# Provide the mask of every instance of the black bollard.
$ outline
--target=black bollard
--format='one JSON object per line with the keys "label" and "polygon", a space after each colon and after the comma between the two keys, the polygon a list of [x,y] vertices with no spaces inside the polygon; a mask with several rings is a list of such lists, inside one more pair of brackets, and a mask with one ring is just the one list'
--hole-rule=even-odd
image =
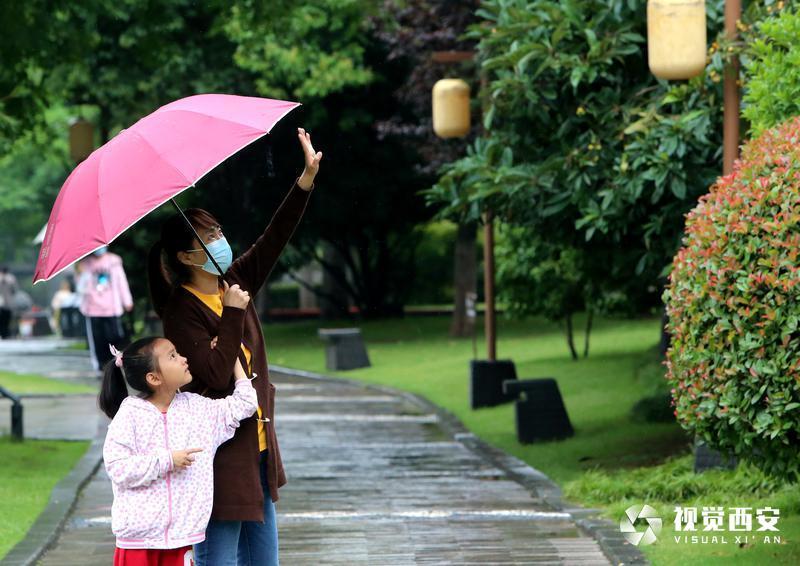
{"label": "black bollard", "polygon": [[503,383],[508,380],[516,380],[516,372],[514,362],[510,360],[470,360],[470,403],[472,409],[495,406],[512,401],[515,396],[504,393]]}
{"label": "black bollard", "polygon": [[4,397],[8,399],[12,402],[11,419],[11,433],[13,439],[21,441],[24,437],[23,430],[23,406],[20,398],[4,388],[0,386],[0,397]]}
{"label": "black bollard", "polygon": [[524,380],[508,380],[503,383],[503,388],[506,393],[515,397],[520,397],[516,403],[516,416],[517,436],[520,443],[530,443],[562,439],[573,436],[574,432],[569,419],[559,390],[555,379],[548,378]]}
{"label": "black bollard", "polygon": [[23,422],[23,405],[19,402],[14,402],[12,406],[11,415],[11,433],[13,438],[20,441],[24,439]]}

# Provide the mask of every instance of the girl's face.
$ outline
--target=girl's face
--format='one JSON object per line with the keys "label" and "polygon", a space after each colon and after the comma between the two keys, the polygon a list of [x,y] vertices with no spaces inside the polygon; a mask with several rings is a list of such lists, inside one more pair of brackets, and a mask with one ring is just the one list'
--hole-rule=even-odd
{"label": "girl's face", "polygon": [[159,339],[153,350],[157,371],[149,373],[147,377],[148,382],[155,388],[163,387],[166,391],[173,392],[192,381],[192,377],[188,367],[188,363],[186,359],[178,354],[173,344],[168,339]]}

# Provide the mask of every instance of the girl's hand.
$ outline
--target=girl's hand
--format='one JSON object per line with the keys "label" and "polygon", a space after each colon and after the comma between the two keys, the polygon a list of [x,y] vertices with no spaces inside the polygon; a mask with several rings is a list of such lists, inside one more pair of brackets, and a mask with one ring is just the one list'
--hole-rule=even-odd
{"label": "girl's hand", "polygon": [[315,152],[311,142],[311,135],[302,128],[298,128],[298,137],[304,152],[305,164],[303,173],[299,179],[298,184],[301,189],[308,191],[313,187],[314,179],[319,170],[319,164],[323,156],[322,152]]}
{"label": "girl's hand", "polygon": [[188,449],[172,451],[172,456],[173,464],[175,469],[185,469],[191,466],[195,459],[194,453],[201,452],[204,450],[200,448],[192,448]]}
{"label": "girl's hand", "polygon": [[234,368],[234,372],[235,380],[238,381],[248,378],[244,369],[239,359],[237,358]]}

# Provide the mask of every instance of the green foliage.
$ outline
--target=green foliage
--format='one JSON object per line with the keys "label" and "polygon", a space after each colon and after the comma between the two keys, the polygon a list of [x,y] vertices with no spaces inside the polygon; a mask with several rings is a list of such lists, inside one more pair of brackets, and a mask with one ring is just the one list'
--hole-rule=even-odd
{"label": "green foliage", "polygon": [[[488,80],[485,140],[477,140],[465,158],[444,169],[440,182],[427,193],[429,203],[443,206],[444,216],[476,218],[485,210],[493,210],[500,220],[524,228],[531,234],[545,235],[553,248],[573,251],[578,279],[593,282],[587,301],[602,305],[608,297],[626,297],[627,309],[639,312],[657,304],[657,281],[679,243],[683,214],[711,182],[719,170],[721,88],[709,74],[675,86],[653,78],[647,67],[645,44],[646,22],[644,2],[585,0],[485,0],[480,13],[484,21],[471,32],[479,41],[482,66]],[[722,1],[708,2],[711,30],[720,25]],[[546,305],[537,303],[538,290],[534,284],[527,298],[534,312]],[[542,247],[537,238],[521,246]],[[563,304],[565,313],[581,306]],[[598,255],[602,256],[604,265],[596,270]],[[500,263],[509,262],[518,260],[511,254]],[[520,294],[519,305],[527,301]]]}
{"label": "green foliage", "polygon": [[541,314],[550,320],[557,321],[585,308],[590,283],[584,275],[583,257],[579,250],[554,244],[523,228],[508,227],[503,229],[496,246],[496,256],[498,263],[497,277],[499,296],[509,313],[521,318],[533,314]]}
{"label": "green foliage", "polygon": [[28,130],[41,122],[50,103],[62,93],[63,85],[52,77],[53,70],[76,64],[87,55],[96,36],[94,14],[105,10],[113,4],[107,0],[87,0],[83,2],[73,2],[69,0],[30,0],[23,2],[0,2],[0,95],[0,152],[5,152],[11,143]]}
{"label": "green foliage", "polygon": [[[32,2],[0,7],[1,21],[39,22],[44,37],[10,28],[9,34],[18,44],[0,42],[0,87],[8,69],[36,65],[49,86],[35,109],[49,105],[92,114],[100,143],[170,100],[203,92],[277,96],[299,99],[305,106],[287,117],[269,136],[237,155],[203,179],[200,190],[186,191],[179,200],[181,205],[206,207],[226,223],[233,247],[241,251],[255,239],[303,165],[292,127],[301,125],[313,131],[315,144],[326,154],[317,192],[293,243],[303,251],[302,262],[308,261],[322,240],[337,246],[353,276],[352,301],[376,316],[401,306],[414,280],[408,276],[417,242],[413,226],[433,215],[420,200],[408,197],[422,186],[413,147],[401,147],[398,140],[380,140],[376,125],[400,110],[392,96],[408,69],[387,61],[384,47],[370,28],[375,0],[316,0],[312,2],[258,2],[251,0],[194,2],[190,0],[94,0],[84,3]],[[65,123],[49,133],[54,147],[35,147],[26,140],[0,167],[8,176],[0,180],[0,211],[24,210],[24,214],[0,225],[0,241],[9,248],[29,250],[28,243],[44,222],[69,165],[64,159]],[[141,272],[146,252],[171,208],[166,207],[142,220],[114,243],[114,251],[123,255],[128,272]],[[139,313],[146,309],[147,288],[144,278],[130,278]],[[27,108],[14,114],[34,123],[33,110]],[[52,47],[64,38],[64,53],[53,54]],[[2,232],[12,225],[13,241]],[[74,55],[67,48],[75,43],[78,50]]]}
{"label": "green foliage", "polygon": [[235,60],[238,65],[256,74],[256,86],[260,94],[271,97],[298,99],[308,103],[349,87],[365,86],[374,80],[375,72],[364,64],[366,15],[373,11],[376,2],[368,0],[313,0],[300,3],[284,0],[277,0],[267,3],[257,0],[244,0],[231,5],[229,16],[223,26],[224,31],[237,45]]}
{"label": "green foliage", "polygon": [[753,132],[757,134],[786,120],[800,113],[800,41],[800,13],[795,9],[787,9],[775,16],[758,23],[753,31],[753,40],[747,51],[747,56],[744,60],[747,76],[747,87],[743,98],[745,105],[743,115],[750,121]]}
{"label": "green foliage", "polygon": [[[439,304],[453,301],[453,288],[454,254],[456,238],[457,226],[447,221],[433,221],[416,227],[420,242],[415,253],[413,269],[415,283],[408,300],[408,304]],[[476,256],[480,256],[479,247],[476,243],[475,250]]]}
{"label": "green foliage", "polygon": [[267,296],[268,308],[282,308],[295,309],[299,307],[299,297],[298,292],[299,288],[297,284],[281,283],[276,283],[269,286]]}
{"label": "green foliage", "polygon": [[[783,490],[790,492],[797,487],[766,475],[756,467],[745,464],[738,466],[735,471],[712,470],[696,475],[693,470],[693,459],[690,455],[672,459],[660,466],[613,472],[596,470],[588,471],[579,479],[568,483],[564,491],[567,496],[595,504],[618,505],[633,501],[662,502],[671,504],[682,503],[686,504],[704,499],[710,503],[718,504],[727,503],[741,505],[740,497],[744,494],[753,499],[765,498]],[[785,509],[786,513],[800,511],[800,500],[795,500],[793,509]]]}
{"label": "green foliage", "polygon": [[720,179],[687,217],[683,246],[675,257],[669,285],[664,295],[670,322],[668,326],[673,339],[668,355],[668,375],[676,405],[676,415],[683,426],[718,449],[749,459],[771,473],[797,476],[800,471],[800,311],[797,300],[800,271],[797,260],[800,247],[800,152],[796,143],[800,135],[799,117],[746,144],[734,173]]}

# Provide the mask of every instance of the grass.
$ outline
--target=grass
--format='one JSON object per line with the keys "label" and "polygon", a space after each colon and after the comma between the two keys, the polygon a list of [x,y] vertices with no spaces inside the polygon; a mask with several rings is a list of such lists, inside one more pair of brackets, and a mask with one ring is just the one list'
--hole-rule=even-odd
{"label": "grass", "polygon": [[96,393],[97,389],[92,386],[67,382],[36,375],[18,374],[5,371],[0,371],[0,385],[15,394],[77,394]]}
{"label": "grass", "polygon": [[[677,424],[633,422],[630,409],[641,398],[663,389],[663,372],[654,349],[659,337],[659,319],[595,321],[589,358],[574,361],[569,357],[563,333],[558,326],[539,319],[513,322],[501,320],[498,324],[498,356],[514,360],[519,378],[556,377],[576,435],[564,441],[521,446],[516,440],[513,405],[471,411],[468,400],[468,365],[472,355],[472,340],[448,338],[448,317],[427,317],[359,323],[367,343],[372,367],[348,372],[326,372],[324,365],[324,348],[316,333],[319,323],[311,322],[266,325],[265,334],[270,363],[337,375],[415,392],[456,414],[473,433],[540,469],[565,489],[566,496],[587,506],[599,506],[611,520],[618,521],[626,507],[635,503],[648,503],[662,511],[665,527],[658,544],[641,548],[654,564],[709,563],[761,560],[782,563],[800,563],[800,555],[791,543],[778,546],[676,545],[669,537],[674,505],[689,506],[698,499],[702,508],[726,500],[726,505],[764,507],[777,500],[783,514],[779,524],[785,541],[800,540],[800,495],[793,496],[797,486],[783,487],[771,484],[758,492],[750,489],[757,480],[740,478],[744,468],[696,477],[690,469],[690,441]],[[703,484],[709,489],[692,495],[687,491],[663,490],[659,496],[641,490],[642,485],[654,484],[680,473],[684,485]],[[478,333],[479,357],[483,355],[483,338]],[[574,326],[581,329],[581,319]]]}
{"label": "grass", "polygon": [[[734,471],[708,471],[698,475],[693,472],[693,460],[690,455],[671,459],[661,465],[622,472],[590,471],[581,478],[566,485],[565,496],[592,506],[602,507],[607,517],[617,522],[629,506],[646,502],[656,508],[664,521],[658,544],[642,548],[650,559],[657,565],[683,565],[690,557],[693,563],[710,564],[754,564],[769,563],[800,564],[800,549],[795,542],[800,539],[800,495],[796,484],[787,484],[768,477],[750,465],[742,464]],[[676,505],[697,508],[700,517],[703,507],[723,507],[726,514],[734,507],[749,507],[754,516],[757,508],[770,507],[780,509],[781,517],[777,525],[779,533],[757,533],[758,524],[753,516],[754,532],[735,533],[723,532],[728,544],[679,544],[674,541],[674,535],[704,535],[701,524],[698,532],[676,532],[673,524]],[[756,536],[757,543],[750,537],[742,547],[735,542],[735,534]],[[764,543],[764,534],[781,536],[781,543],[777,545]]]}
{"label": "grass", "polygon": [[89,442],[47,441],[35,441],[15,442],[6,437],[0,437],[0,519],[0,560],[17,543],[21,540],[48,502],[51,490],[66,475],[85,452]]}

